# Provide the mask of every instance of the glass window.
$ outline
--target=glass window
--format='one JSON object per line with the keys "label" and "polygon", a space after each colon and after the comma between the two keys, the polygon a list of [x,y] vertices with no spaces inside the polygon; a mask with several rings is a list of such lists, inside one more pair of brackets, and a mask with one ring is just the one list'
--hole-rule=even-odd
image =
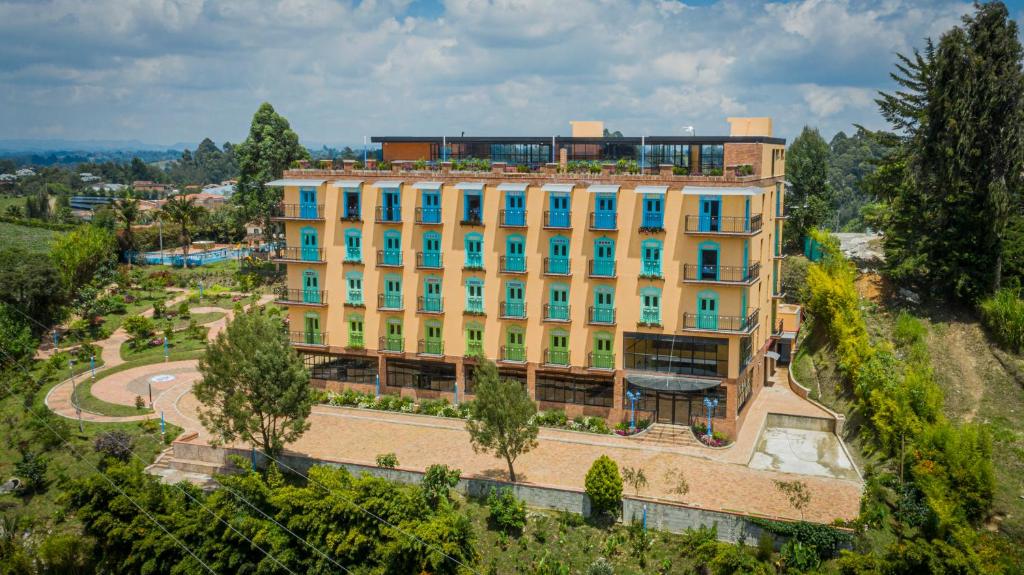
{"label": "glass window", "polygon": [[376,358],[351,357],[332,355],[304,354],[303,359],[306,367],[310,372],[312,379],[335,381],[362,384],[375,384],[378,373],[378,362]]}
{"label": "glass window", "polygon": [[641,324],[657,325],[661,325],[661,310],[660,306],[661,296],[661,290],[658,288],[645,288],[641,290],[640,300],[641,308]]}
{"label": "glass window", "polygon": [[662,243],[658,240],[644,240],[641,246],[642,264],[641,277],[662,277],[662,267],[661,263],[662,257]]}
{"label": "glass window", "polygon": [[465,267],[475,269],[483,269],[483,236],[479,233],[474,232],[466,235],[464,239],[466,258]]}
{"label": "glass window", "polygon": [[728,339],[689,337],[650,333],[626,332],[623,337],[624,368],[684,375],[693,375],[719,377],[728,377]]}
{"label": "glass window", "polygon": [[455,364],[436,362],[413,362],[398,360],[387,360],[386,365],[387,385],[397,387],[408,387],[428,390],[448,392],[454,391],[456,380]]}
{"label": "glass window", "polygon": [[550,144],[490,144],[490,158],[492,162],[504,162],[514,165],[534,165],[545,164],[553,161]]}
{"label": "glass window", "polygon": [[347,229],[345,232],[345,244],[346,248],[345,257],[346,262],[362,262],[362,252],[361,231],[358,229]]}
{"label": "glass window", "polygon": [[350,272],[346,277],[346,303],[352,305],[364,305],[363,282],[362,274],[359,272]]}
{"label": "glass window", "polygon": [[719,144],[715,145],[701,145],[700,154],[701,172],[705,175],[721,175],[724,169],[724,145]]}
{"label": "glass window", "polygon": [[476,278],[472,278],[466,281],[466,311],[473,313],[484,313],[484,301],[483,290],[484,284],[483,280]]}
{"label": "glass window", "polygon": [[585,405],[603,407],[612,407],[614,381],[590,380],[551,374],[537,374],[536,379],[535,398],[539,401]]}
{"label": "glass window", "polygon": [[655,145],[647,145],[645,152],[645,160],[648,166],[656,166],[662,164],[671,164],[678,167],[688,168],[690,164],[690,146],[685,144],[657,144]]}

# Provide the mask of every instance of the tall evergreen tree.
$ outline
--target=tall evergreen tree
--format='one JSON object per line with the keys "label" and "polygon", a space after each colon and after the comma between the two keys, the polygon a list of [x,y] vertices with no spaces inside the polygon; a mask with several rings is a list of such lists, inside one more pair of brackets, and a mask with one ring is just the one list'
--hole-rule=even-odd
{"label": "tall evergreen tree", "polygon": [[834,215],[832,186],[829,180],[829,166],[830,148],[817,129],[805,126],[799,136],[794,140],[786,154],[786,176],[791,185],[787,199],[788,225],[784,228],[787,235],[787,244],[796,245],[808,230],[830,224]]}
{"label": "tall evergreen tree", "polygon": [[273,225],[270,219],[273,206],[281,200],[281,189],[264,186],[268,182],[280,177],[293,161],[308,158],[308,151],[300,145],[298,135],[291,129],[288,120],[278,114],[269,103],[263,103],[253,117],[248,138],[234,149],[238,160],[240,175],[236,193],[232,198],[244,207],[247,217],[260,222],[265,242]]}
{"label": "tall evergreen tree", "polygon": [[893,93],[883,93],[878,101],[882,114],[902,136],[901,148],[892,157],[887,167],[889,176],[902,171],[900,178],[891,178],[885,193],[891,202],[886,239],[887,260],[895,273],[963,299],[973,299],[1001,286],[1005,235],[1013,204],[1019,203],[1024,175],[1024,74],[1021,69],[1022,51],[1016,24],[1001,1],[976,5],[975,13],[964,17],[962,25],[944,33],[937,46],[929,42],[923,53],[915,52],[911,58],[902,56],[893,77],[901,88]]}

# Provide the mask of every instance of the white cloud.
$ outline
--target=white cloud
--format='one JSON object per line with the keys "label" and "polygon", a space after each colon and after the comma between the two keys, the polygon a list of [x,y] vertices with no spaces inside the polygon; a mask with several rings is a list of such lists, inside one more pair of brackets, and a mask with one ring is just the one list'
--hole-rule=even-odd
{"label": "white cloud", "polygon": [[848,108],[868,109],[874,105],[875,91],[870,89],[849,87],[830,87],[811,84],[806,84],[799,87],[803,92],[803,99],[812,114],[819,119],[824,119],[834,115]]}

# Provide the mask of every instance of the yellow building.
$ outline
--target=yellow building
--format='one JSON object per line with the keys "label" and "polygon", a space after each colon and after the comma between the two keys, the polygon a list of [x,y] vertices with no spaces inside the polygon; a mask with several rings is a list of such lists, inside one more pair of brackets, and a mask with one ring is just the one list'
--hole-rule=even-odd
{"label": "yellow building", "polygon": [[286,243],[277,260],[288,265],[288,284],[279,301],[288,307],[291,339],[304,356],[317,386],[355,389],[382,392],[459,401],[473,398],[472,357],[481,354],[497,362],[502,375],[521,380],[543,409],[564,408],[569,415],[599,415],[616,424],[629,416],[627,390],[639,393],[638,416],[684,425],[706,416],[705,398],[716,399],[715,428],[733,436],[744,420],[744,408],[763,386],[772,364],[770,351],[781,330],[776,320],[779,244],[782,227],[784,140],[770,136],[770,119],[729,118],[739,135],[717,137],[571,138],[373,138],[381,144],[380,159],[357,169],[355,161],[338,162],[334,169],[293,169],[274,183],[285,190],[276,218],[284,222]]}

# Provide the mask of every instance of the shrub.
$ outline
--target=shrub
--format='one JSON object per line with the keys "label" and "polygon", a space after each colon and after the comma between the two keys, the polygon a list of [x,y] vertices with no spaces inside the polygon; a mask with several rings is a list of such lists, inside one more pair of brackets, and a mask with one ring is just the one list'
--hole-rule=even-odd
{"label": "shrub", "polygon": [[400,465],[396,454],[392,452],[377,455],[376,460],[377,466],[386,469],[393,469]]}
{"label": "shrub", "polygon": [[190,315],[190,311],[188,303],[183,300],[178,306],[177,313],[180,318],[188,318]]}
{"label": "shrub", "polygon": [[166,303],[162,300],[155,300],[153,306],[153,313],[152,317],[155,319],[160,319],[165,315],[166,309]]}
{"label": "shrub", "polygon": [[590,499],[592,513],[597,514],[608,513],[617,516],[620,512],[623,487],[623,482],[616,463],[606,455],[601,455],[592,465],[585,478],[585,490]]}
{"label": "shrub", "polygon": [[535,420],[538,425],[546,427],[565,427],[568,421],[568,419],[564,411],[560,410],[549,410],[538,412],[535,417]]}
{"label": "shrub", "polygon": [[614,571],[613,567],[605,557],[599,557],[587,568],[587,575],[614,575]]}
{"label": "shrub", "polygon": [[526,526],[526,504],[517,499],[511,489],[507,488],[497,489],[492,487],[487,499],[487,503],[489,510],[489,520],[504,532],[519,532]]}
{"label": "shrub", "polygon": [[134,404],[136,408],[136,409],[141,410],[145,408],[145,400],[139,395],[135,396]]}
{"label": "shrub", "polygon": [[981,318],[984,326],[994,339],[1005,348],[1018,353],[1024,352],[1024,303],[1016,291],[1008,289],[1002,289],[992,296],[982,301],[980,305]]}
{"label": "shrub", "polygon": [[102,456],[107,457],[124,462],[128,461],[132,456],[133,440],[130,435],[122,431],[116,430],[101,433],[94,439],[94,451],[101,454]]}
{"label": "shrub", "polygon": [[15,466],[14,470],[17,477],[22,480],[22,485],[21,489],[26,493],[34,493],[42,491],[46,484],[46,475],[48,467],[48,460],[32,452],[27,451],[22,453],[22,458]]}
{"label": "shrub", "polygon": [[421,484],[421,487],[428,502],[432,507],[436,507],[441,501],[450,501],[450,490],[456,486],[461,476],[461,470],[450,468],[446,465],[442,464],[435,464],[428,467]]}
{"label": "shrub", "polygon": [[137,348],[143,342],[155,331],[155,325],[152,319],[139,315],[134,315],[126,318],[122,325],[125,330],[132,339],[133,346]]}

